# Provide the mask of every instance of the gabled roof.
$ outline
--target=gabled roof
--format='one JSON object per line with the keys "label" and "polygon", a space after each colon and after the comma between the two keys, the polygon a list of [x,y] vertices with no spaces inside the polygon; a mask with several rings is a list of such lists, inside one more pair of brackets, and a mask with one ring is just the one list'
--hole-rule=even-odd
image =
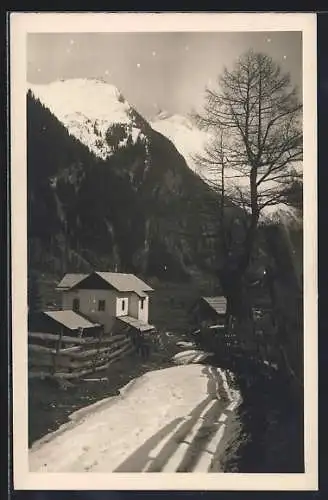
{"label": "gabled roof", "polygon": [[132,274],[109,272],[96,272],[88,274],[66,274],[57,287],[57,289],[66,291],[78,286],[80,284],[87,278],[93,276],[97,276],[119,292],[134,292],[142,297],[146,296],[145,292],[152,291],[153,289],[139,278]]}
{"label": "gabled roof", "polygon": [[227,301],[226,297],[222,296],[216,296],[212,297],[202,297],[201,299],[207,303],[216,313],[220,314],[224,314],[226,313],[227,305]]}
{"label": "gabled roof", "polygon": [[139,278],[132,274],[119,273],[111,272],[97,272],[95,273],[117,290],[121,292],[134,291],[138,293],[149,291],[152,291],[153,289]]}
{"label": "gabled roof", "polygon": [[68,290],[70,289],[88,276],[88,274],[87,274],[67,273],[59,283],[57,286],[58,291],[59,290]]}
{"label": "gabled roof", "polygon": [[101,325],[94,323],[73,311],[74,310],[59,310],[57,311],[45,311],[44,314],[69,329],[74,330],[81,328],[85,329],[86,328],[93,328]]}

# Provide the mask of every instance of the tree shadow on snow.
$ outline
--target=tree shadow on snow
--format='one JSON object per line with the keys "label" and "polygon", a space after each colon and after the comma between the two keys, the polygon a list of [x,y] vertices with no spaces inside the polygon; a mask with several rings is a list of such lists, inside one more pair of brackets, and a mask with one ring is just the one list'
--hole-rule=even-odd
{"label": "tree shadow on snow", "polygon": [[[208,377],[207,393],[209,395],[189,413],[187,419],[184,417],[178,417],[165,426],[152,436],[126,459],[123,463],[118,466],[113,472],[128,472],[130,473],[142,471],[150,460],[151,451],[175,429],[170,439],[162,447],[156,457],[153,458],[146,472],[159,472],[184,438],[196,422],[210,401],[215,399],[216,387],[215,374],[205,366],[202,372]],[[185,424],[178,425],[185,419]]]}

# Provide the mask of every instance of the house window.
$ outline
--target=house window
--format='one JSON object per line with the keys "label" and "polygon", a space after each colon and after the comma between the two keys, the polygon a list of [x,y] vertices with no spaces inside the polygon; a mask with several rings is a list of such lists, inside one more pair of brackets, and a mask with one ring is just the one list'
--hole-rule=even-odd
{"label": "house window", "polygon": [[105,300],[99,300],[98,305],[98,311],[105,311]]}
{"label": "house window", "polygon": [[141,298],[140,301],[140,308],[143,309],[144,307],[145,298]]}
{"label": "house window", "polygon": [[73,301],[73,311],[78,312],[80,309],[80,300],[78,298],[74,298]]}
{"label": "house window", "polygon": [[126,302],[124,298],[122,301],[122,307],[121,305],[122,309],[122,312],[124,312],[126,307]]}

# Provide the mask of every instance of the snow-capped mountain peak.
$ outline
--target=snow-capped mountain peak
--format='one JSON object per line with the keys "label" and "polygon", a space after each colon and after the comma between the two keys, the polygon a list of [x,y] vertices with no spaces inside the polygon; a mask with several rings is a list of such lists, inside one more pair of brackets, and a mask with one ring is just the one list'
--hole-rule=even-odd
{"label": "snow-capped mountain peak", "polygon": [[108,121],[115,121],[126,122],[128,118],[127,114],[130,106],[115,86],[97,79],[70,79],[68,80],[58,80],[48,84],[28,85],[32,92],[60,119],[76,113],[82,114],[86,116],[90,119],[108,119]]}
{"label": "snow-capped mountain peak", "polygon": [[113,152],[106,139],[107,130],[114,124],[122,124],[126,130],[126,133],[131,135],[133,143],[138,137],[143,138],[142,133],[133,120],[133,109],[125,98],[115,86],[100,79],[81,79],[58,80],[47,84],[29,84],[28,88],[37,99],[45,106],[63,123],[70,133],[90,149],[95,155],[105,159]]}

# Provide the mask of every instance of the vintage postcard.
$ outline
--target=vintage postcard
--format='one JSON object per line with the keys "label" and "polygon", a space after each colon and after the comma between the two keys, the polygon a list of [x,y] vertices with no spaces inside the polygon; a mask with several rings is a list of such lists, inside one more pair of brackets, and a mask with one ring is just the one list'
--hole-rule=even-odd
{"label": "vintage postcard", "polygon": [[13,467],[15,489],[198,490],[317,490],[317,234],[316,187],[316,18],[313,14],[45,13],[13,13],[10,17],[11,200],[12,220]]}

